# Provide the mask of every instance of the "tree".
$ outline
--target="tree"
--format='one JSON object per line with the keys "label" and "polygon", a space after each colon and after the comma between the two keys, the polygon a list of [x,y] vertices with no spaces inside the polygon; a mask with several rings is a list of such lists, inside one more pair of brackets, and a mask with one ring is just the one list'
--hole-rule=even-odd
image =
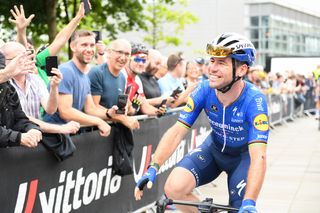
{"label": "tree", "polygon": [[[10,16],[10,9],[12,9],[14,5],[24,5],[26,15],[34,14],[36,15],[28,29],[29,35],[32,35],[32,37],[36,43],[44,43],[42,35],[48,35],[50,43],[53,40],[56,34],[76,13],[80,0],[30,0],[0,0],[1,5],[0,10],[0,20],[3,20],[2,29],[6,29],[9,31],[13,28],[12,24],[7,21]],[[93,30],[94,29],[104,29],[106,32],[108,37],[115,38],[119,32],[125,32],[133,30],[142,29],[146,30],[147,26],[145,22],[145,16],[143,13],[143,7],[146,3],[146,0],[90,0],[93,9],[90,13],[81,23],[81,27]],[[173,2],[173,0],[162,0],[163,3],[168,4]]]}
{"label": "tree", "polygon": [[147,7],[148,14],[146,15],[147,19],[147,34],[144,38],[144,41],[148,43],[155,49],[160,49],[166,45],[171,45],[178,46],[182,44],[182,40],[180,38],[186,25],[197,23],[198,19],[189,11],[184,10],[187,6],[188,0],[177,0],[174,2],[170,2],[166,4],[163,0],[152,0]]}

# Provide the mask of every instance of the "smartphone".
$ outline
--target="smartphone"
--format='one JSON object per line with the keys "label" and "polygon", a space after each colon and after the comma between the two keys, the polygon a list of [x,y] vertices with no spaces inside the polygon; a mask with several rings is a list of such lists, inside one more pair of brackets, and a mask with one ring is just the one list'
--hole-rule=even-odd
{"label": "smartphone", "polygon": [[127,94],[121,94],[119,95],[118,96],[118,104],[117,102],[118,110],[115,112],[118,114],[124,114],[125,112],[125,108],[127,104],[128,96]]}
{"label": "smartphone", "polygon": [[91,10],[89,3],[89,0],[82,0],[80,1],[84,3],[85,15],[87,15]]}
{"label": "smartphone", "polygon": [[93,33],[95,33],[96,37],[95,35],[95,41],[96,43],[101,40],[102,40],[101,35],[101,31],[94,30]]}
{"label": "smartphone", "polygon": [[168,99],[163,99],[161,103],[158,107],[159,108],[166,104],[167,100]]}
{"label": "smartphone", "polygon": [[58,68],[58,60],[57,56],[49,56],[47,57],[46,58],[46,64],[45,68],[46,70],[47,76],[52,76],[55,74],[51,73],[52,68]]}
{"label": "smartphone", "polygon": [[181,90],[180,87],[178,87],[172,92],[173,93],[169,96],[174,97],[178,94],[182,92],[182,88]]}

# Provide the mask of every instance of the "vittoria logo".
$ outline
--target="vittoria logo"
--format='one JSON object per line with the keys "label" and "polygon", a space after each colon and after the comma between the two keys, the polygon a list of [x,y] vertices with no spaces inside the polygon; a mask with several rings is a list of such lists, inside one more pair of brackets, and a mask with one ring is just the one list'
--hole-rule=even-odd
{"label": "vittoria logo", "polygon": [[83,205],[88,205],[95,200],[97,200],[117,192],[120,189],[122,177],[118,176],[112,176],[112,156],[109,157],[108,167],[103,169],[97,173],[93,172],[84,177],[83,172],[83,168],[78,169],[75,173],[71,171],[67,173],[67,171],[61,171],[59,177],[58,186],[50,189],[48,193],[45,191],[38,193],[39,178],[34,180],[20,184],[14,213],[19,213],[23,212],[31,213],[38,198],[39,198],[42,211],[47,213],[54,212],[69,212],[78,209]]}

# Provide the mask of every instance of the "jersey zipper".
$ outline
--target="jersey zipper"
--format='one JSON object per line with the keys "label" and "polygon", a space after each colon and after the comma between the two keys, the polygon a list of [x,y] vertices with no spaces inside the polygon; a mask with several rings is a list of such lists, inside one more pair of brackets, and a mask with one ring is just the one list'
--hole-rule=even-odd
{"label": "jersey zipper", "polygon": [[223,147],[221,151],[222,153],[224,151],[226,144],[226,138],[225,123],[225,111],[226,107],[224,105],[223,110],[223,114],[222,127],[223,131],[224,141]]}

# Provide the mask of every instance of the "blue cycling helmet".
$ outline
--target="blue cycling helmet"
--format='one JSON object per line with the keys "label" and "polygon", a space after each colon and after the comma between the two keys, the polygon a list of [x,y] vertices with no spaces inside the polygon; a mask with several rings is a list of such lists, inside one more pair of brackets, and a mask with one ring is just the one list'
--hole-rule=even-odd
{"label": "blue cycling helmet", "polygon": [[247,66],[252,66],[255,60],[256,56],[256,50],[254,46],[248,39],[243,36],[236,33],[224,33],[216,37],[212,43],[207,45],[207,53],[213,56],[214,57],[225,57],[229,56],[234,59],[242,62],[246,62]]}

